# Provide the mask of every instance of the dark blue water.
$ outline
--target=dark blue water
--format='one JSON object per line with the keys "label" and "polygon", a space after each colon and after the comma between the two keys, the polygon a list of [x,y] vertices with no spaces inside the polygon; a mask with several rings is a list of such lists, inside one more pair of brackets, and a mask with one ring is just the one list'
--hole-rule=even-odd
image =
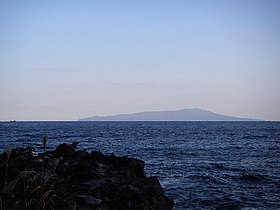
{"label": "dark blue water", "polygon": [[128,156],[142,159],[146,162],[145,171],[148,176],[157,175],[167,195],[175,200],[175,209],[280,209],[280,122],[19,122],[13,123],[5,122],[0,124],[0,146],[3,150],[4,144],[12,144],[16,147],[32,145],[37,151],[41,151],[41,138],[43,133],[47,133],[49,137],[49,150],[61,143],[79,141],[79,148],[89,151],[99,150],[106,154],[113,153],[120,156]]}

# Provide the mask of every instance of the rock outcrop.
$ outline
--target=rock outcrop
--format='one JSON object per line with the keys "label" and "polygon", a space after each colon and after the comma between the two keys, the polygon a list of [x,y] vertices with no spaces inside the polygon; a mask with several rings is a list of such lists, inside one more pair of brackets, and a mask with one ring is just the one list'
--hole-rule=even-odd
{"label": "rock outcrop", "polygon": [[104,155],[100,152],[95,151],[90,153],[83,151],[76,151],[73,145],[62,144],[57,147],[55,151],[50,151],[34,156],[30,148],[23,149],[19,148],[13,150],[9,159],[5,153],[0,155],[0,178],[1,196],[0,204],[3,208],[10,209],[73,209],[82,210],[97,209],[101,210],[110,209],[117,209],[121,210],[132,209],[168,210],[173,208],[174,202],[170,199],[166,197],[157,177],[146,177],[144,174],[144,161],[126,157],[117,157],[114,155]]}

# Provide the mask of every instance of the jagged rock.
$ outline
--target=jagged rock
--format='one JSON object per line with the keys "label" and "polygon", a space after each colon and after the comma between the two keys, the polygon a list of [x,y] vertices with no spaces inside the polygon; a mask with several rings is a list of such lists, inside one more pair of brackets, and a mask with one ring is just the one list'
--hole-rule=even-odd
{"label": "jagged rock", "polygon": [[[135,209],[168,210],[173,208],[174,202],[165,196],[163,190],[157,177],[145,177],[144,172],[144,162],[133,158],[123,157],[117,157],[114,155],[104,155],[100,152],[95,151],[90,153],[83,151],[76,151],[73,145],[62,144],[57,147],[55,151],[49,151],[38,155],[38,157],[34,157],[30,152],[26,152],[26,149],[14,149],[10,157],[7,174],[7,186],[13,186],[9,193],[5,193],[5,190],[1,190],[0,195],[4,204],[8,204],[6,209],[19,209],[26,205],[30,209],[34,209],[43,203],[46,205],[44,209],[77,209],[81,210],[94,209],[104,210],[115,209],[126,210]],[[5,153],[0,156],[0,188],[4,188],[7,157]],[[40,202],[38,199],[44,198],[44,202]]]}
{"label": "jagged rock", "polygon": [[93,196],[83,195],[77,195],[75,196],[75,200],[76,200],[78,204],[83,205],[84,205],[88,206],[93,207],[100,204],[101,202],[102,204],[102,200],[100,199],[94,198]]}
{"label": "jagged rock", "polygon": [[75,153],[75,149],[72,145],[68,145],[64,143],[62,144],[61,144],[56,148],[55,152],[56,156],[60,157],[61,156],[69,156],[74,154]]}

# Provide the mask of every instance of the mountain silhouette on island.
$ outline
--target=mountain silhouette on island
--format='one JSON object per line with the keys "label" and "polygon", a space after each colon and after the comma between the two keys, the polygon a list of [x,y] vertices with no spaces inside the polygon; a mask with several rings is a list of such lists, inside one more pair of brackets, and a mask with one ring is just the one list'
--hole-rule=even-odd
{"label": "mountain silhouette on island", "polygon": [[243,118],[230,116],[227,116],[219,114],[209,111],[196,108],[189,109],[188,107],[188,109],[184,109],[175,111],[156,111],[142,112],[130,114],[121,114],[109,116],[98,116],[79,119],[79,121],[256,121],[256,119]]}

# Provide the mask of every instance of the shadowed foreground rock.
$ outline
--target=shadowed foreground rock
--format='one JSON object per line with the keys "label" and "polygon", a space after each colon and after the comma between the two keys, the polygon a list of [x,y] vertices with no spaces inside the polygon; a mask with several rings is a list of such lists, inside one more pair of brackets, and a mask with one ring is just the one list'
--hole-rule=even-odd
{"label": "shadowed foreground rock", "polygon": [[66,144],[62,144],[57,147],[55,151],[50,151],[35,157],[31,155],[31,149],[14,149],[9,159],[6,182],[5,181],[7,161],[7,157],[6,153],[0,154],[0,166],[1,192],[0,209],[20,209],[74,209],[78,210],[97,209],[117,209],[121,210],[132,209],[144,209],[167,210],[173,208],[174,202],[166,197],[157,177],[145,177],[144,172],[144,161],[126,157],[117,157],[113,155],[107,156],[99,152],[94,152],[88,153],[84,151],[75,151],[74,147]]}

